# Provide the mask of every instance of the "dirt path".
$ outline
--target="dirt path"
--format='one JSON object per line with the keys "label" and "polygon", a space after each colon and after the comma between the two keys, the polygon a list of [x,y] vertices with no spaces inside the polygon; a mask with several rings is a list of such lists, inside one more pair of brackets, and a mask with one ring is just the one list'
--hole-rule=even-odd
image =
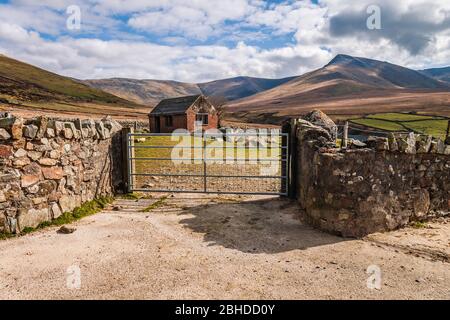
{"label": "dirt path", "polygon": [[[389,298],[450,299],[450,224],[446,221],[430,224],[432,229],[407,229],[386,234],[376,234],[361,240],[346,240],[316,231],[301,222],[295,204],[277,199],[224,197],[193,195],[168,197],[162,206],[146,214],[140,211],[157,200],[121,200],[116,203],[124,208],[120,211],[107,211],[84,219],[73,225],[78,229],[71,235],[56,234],[56,227],[19,238],[0,242],[0,299],[30,298],[49,299],[89,298],[112,299],[116,298],[131,299],[215,299],[358,299]],[[382,273],[382,286],[380,290],[367,289],[366,281],[369,275],[365,272],[370,264],[379,266]],[[81,288],[67,288],[68,270],[72,265],[81,270]]]}

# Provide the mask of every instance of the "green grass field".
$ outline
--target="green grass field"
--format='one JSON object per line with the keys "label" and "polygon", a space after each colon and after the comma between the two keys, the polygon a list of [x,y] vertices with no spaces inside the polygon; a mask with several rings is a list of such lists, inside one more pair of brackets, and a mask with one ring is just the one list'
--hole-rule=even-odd
{"label": "green grass field", "polygon": [[417,132],[434,136],[435,137],[445,138],[446,131],[448,123],[448,120],[423,120],[425,121],[409,122],[403,123],[406,127]]}
{"label": "green grass field", "polygon": [[373,114],[357,119],[351,119],[350,122],[356,124],[365,126],[369,128],[378,129],[389,132],[408,131],[414,131],[415,133],[432,135],[432,136],[444,139],[445,137],[448,123],[448,119],[443,117],[398,113],[383,113],[381,114]]}
{"label": "green grass field", "polygon": [[443,119],[442,117],[438,116],[430,116],[413,114],[397,113],[382,113],[380,114],[375,114],[369,115],[365,118],[376,119],[394,121],[411,121],[422,120],[439,119]]}

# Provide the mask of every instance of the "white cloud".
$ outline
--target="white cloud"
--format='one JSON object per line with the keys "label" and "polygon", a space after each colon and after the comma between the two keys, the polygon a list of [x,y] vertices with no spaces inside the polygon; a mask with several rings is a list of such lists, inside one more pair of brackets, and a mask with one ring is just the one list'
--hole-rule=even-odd
{"label": "white cloud", "polygon": [[[207,17],[203,11],[187,7],[177,7],[172,9],[168,12],[162,11],[147,12],[147,13],[136,15],[128,21],[129,25],[137,29],[154,33],[163,34],[173,32],[177,34],[183,34],[197,39],[206,40],[211,33],[213,33],[213,29],[210,25],[206,23]],[[181,32],[177,32],[178,29]]]}
{"label": "white cloud", "polygon": [[[318,5],[308,0],[287,0],[278,4],[255,0],[232,0],[228,1],[202,0],[45,0],[38,2],[30,0],[14,0],[8,5],[0,5],[0,51],[11,56],[68,76],[83,78],[127,77],[138,78],[170,79],[194,82],[243,75],[263,77],[282,77],[300,74],[325,65],[335,54],[341,53],[383,60],[415,68],[450,64],[450,2],[437,0],[406,0],[399,2],[376,0],[382,8],[383,31],[371,31],[363,27],[367,15],[364,9],[374,1],[364,0],[353,2],[338,0],[320,0]],[[82,31],[85,36],[65,30],[65,7],[74,3],[82,6]],[[292,35],[292,42],[277,42],[278,38],[284,39]],[[264,49],[265,40],[272,44]],[[136,34],[130,27],[140,31]]]}
{"label": "white cloud", "polygon": [[308,1],[296,1],[291,3],[283,3],[268,9],[259,10],[247,18],[247,20],[250,24],[257,25],[267,26],[272,28],[279,33],[287,33],[296,32],[303,29],[311,30],[319,27],[322,23],[323,18],[327,11],[328,10]]}
{"label": "white cloud", "polygon": [[256,11],[256,7],[246,0],[230,0],[226,1],[216,0],[200,0],[188,1],[172,0],[170,1],[163,1],[158,4],[146,5],[147,9],[151,8],[153,10],[135,13],[128,23],[130,26],[139,30],[157,34],[170,33],[186,36],[201,40],[205,40],[209,37],[215,35],[222,34],[227,27],[223,24],[227,21],[237,21]]}
{"label": "white cloud", "polygon": [[[449,49],[450,13],[450,2],[439,0],[407,0],[394,2],[387,0],[364,0],[350,3],[337,0],[320,0],[321,4],[328,8],[329,33],[325,33],[326,39],[321,42],[326,43],[335,52],[340,52],[388,61],[413,68],[422,68],[434,65],[448,65],[450,61]],[[366,25],[367,16],[366,11],[367,7],[373,4],[380,6],[382,30],[367,30]]]}
{"label": "white cloud", "polygon": [[40,38],[39,37],[38,33],[30,32],[19,26],[2,22],[0,22],[0,38],[13,44],[23,44],[32,39],[32,38],[36,39]]}
{"label": "white cloud", "polygon": [[[5,53],[55,72],[78,78],[128,77],[139,78],[173,79],[185,81],[202,81],[241,75],[268,77],[286,76],[293,72],[302,72],[319,65],[324,61],[316,56],[321,53],[316,50],[306,51],[300,51],[296,48],[291,48],[264,50],[253,46],[249,46],[241,42],[232,48],[218,45],[202,46],[168,46],[132,41],[107,41],[96,39],[82,39],[62,38],[56,42],[43,39],[34,33],[30,33],[16,25],[10,25],[0,24],[0,47]],[[20,42],[13,42],[8,34],[11,29],[20,36]],[[293,68],[291,63],[294,59],[298,67]]]}
{"label": "white cloud", "polygon": [[33,8],[20,6],[4,5],[0,5],[0,21],[18,24],[23,28],[36,30],[36,31],[54,35],[59,34],[60,26],[65,23],[64,17],[49,9],[42,7]]}

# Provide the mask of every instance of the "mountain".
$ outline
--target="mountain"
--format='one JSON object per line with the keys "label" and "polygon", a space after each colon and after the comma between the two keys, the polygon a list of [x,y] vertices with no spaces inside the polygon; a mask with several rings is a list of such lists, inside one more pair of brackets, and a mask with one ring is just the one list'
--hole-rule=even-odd
{"label": "mountain", "polygon": [[421,70],[420,72],[425,75],[433,78],[437,80],[444,81],[442,82],[450,83],[450,67],[445,67],[443,68],[437,68]]}
{"label": "mountain", "polygon": [[123,79],[119,78],[99,80],[78,80],[58,75],[19,61],[0,55],[0,109],[31,114],[48,113],[80,116],[99,117],[107,114],[123,118],[145,118],[151,107],[164,98],[197,94],[202,93],[208,96],[216,97],[218,101],[228,100],[227,115],[231,120],[267,123],[278,123],[284,118],[303,114],[312,109],[319,108],[336,117],[345,117],[377,112],[406,111],[439,114],[450,116],[450,83],[444,82],[449,80],[450,68],[432,69],[416,71],[385,62],[345,55],[338,55],[322,68],[294,78],[270,79],[239,77],[195,84],[172,81]]}
{"label": "mountain", "polygon": [[285,83],[295,78],[295,77],[276,79],[271,79],[247,77],[240,76],[242,77],[237,77],[198,84],[202,93],[207,96],[222,97],[229,101],[235,100],[249,96],[268,90]]}
{"label": "mountain", "polygon": [[128,100],[147,105],[152,106],[156,105],[161,99],[183,96],[193,95],[202,93],[210,97],[216,97],[230,101],[242,98],[267,90],[291,80],[293,78],[277,79],[269,79],[246,77],[232,78],[197,84],[172,81],[154,80],[141,80],[121,78],[94,80],[85,80],[84,83],[90,86],[110,93]]}
{"label": "mountain", "polygon": [[[448,108],[450,100],[450,85],[413,70],[389,63],[370,59],[354,57],[346,55],[338,55],[324,67],[306,74],[274,88],[228,104],[228,110],[233,113],[238,112],[240,116],[249,120],[268,121],[294,115],[300,115],[314,108],[320,108],[334,114],[353,114],[370,113],[377,109],[384,110],[398,109],[403,111],[420,110],[426,109],[430,111],[442,108],[446,112],[450,112]],[[265,116],[260,116],[263,112]]]}
{"label": "mountain", "polygon": [[157,104],[160,100],[171,97],[187,96],[199,94],[201,93],[200,89],[196,84],[192,84],[173,81],[155,80],[141,80],[122,78],[111,78],[113,79],[90,80],[85,80],[84,83],[90,86],[110,93],[128,100],[138,103],[153,106]]}
{"label": "mountain", "polygon": [[139,113],[143,107],[137,104],[100,90],[88,86],[73,79],[56,74],[2,55],[0,55],[0,103],[2,103],[2,109],[7,109],[14,105],[14,109],[43,110],[48,110],[52,112],[81,113],[91,112],[100,114],[132,114]]}
{"label": "mountain", "polygon": [[450,87],[417,71],[389,63],[365,58],[354,57],[346,55],[337,55],[332,61],[323,68],[317,71],[327,74],[333,74],[339,79],[351,81],[374,88],[391,88],[396,89],[400,88],[407,89],[445,89]]}

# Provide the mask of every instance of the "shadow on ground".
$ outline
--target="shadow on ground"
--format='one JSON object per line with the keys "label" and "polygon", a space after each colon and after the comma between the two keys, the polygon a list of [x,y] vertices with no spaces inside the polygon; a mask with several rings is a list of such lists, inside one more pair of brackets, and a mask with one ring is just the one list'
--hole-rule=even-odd
{"label": "shadow on ground", "polygon": [[300,218],[300,211],[296,203],[291,201],[277,198],[225,203],[217,203],[211,202],[204,205],[184,208],[182,214],[189,214],[195,216],[183,219],[179,222],[186,228],[198,233],[204,233],[204,240],[209,242],[211,246],[218,245],[248,253],[279,253],[298,249],[303,250],[314,247],[332,244],[345,241],[345,239],[318,231],[302,222]]}

